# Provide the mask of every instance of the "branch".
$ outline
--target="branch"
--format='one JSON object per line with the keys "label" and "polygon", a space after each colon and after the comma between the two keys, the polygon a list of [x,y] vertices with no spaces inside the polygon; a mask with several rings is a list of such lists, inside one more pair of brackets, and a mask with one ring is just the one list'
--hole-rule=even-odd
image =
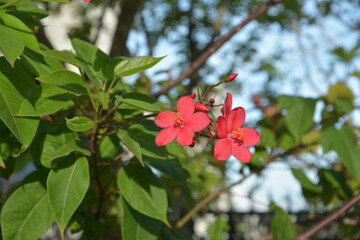
{"label": "branch", "polygon": [[152,96],[156,98],[163,94],[167,92],[173,87],[191,75],[203,65],[210,56],[214,53],[232,37],[244,27],[253,20],[257,18],[265,13],[275,4],[284,1],[282,0],[269,0],[268,2],[262,5],[256,10],[253,12],[245,19],[231,30],[227,34],[220,38],[215,42],[204,52],[193,62],[191,64],[188,69],[184,72],[176,79],[170,82],[166,85],[162,87],[163,88]]}
{"label": "branch", "polygon": [[245,176],[237,182],[236,182],[232,184],[227,187],[220,189],[214,192],[209,194],[206,198],[202,200],[189,212],[177,222],[176,227],[178,228],[182,228],[197,212],[203,208],[210,202],[216,198],[223,193],[228,191],[235,186],[241,183],[249,177],[255,173],[259,173],[260,172],[267,166],[272,162],[274,162],[276,159],[285,157],[299,149],[316,144],[318,144],[316,142],[306,145],[299,145],[292,148],[280,154],[272,155],[266,163],[262,166],[257,168],[249,174]]}
{"label": "branch", "polygon": [[360,192],[359,194],[352,198],[341,207],[339,209],[325,217],[325,218],[303,233],[292,239],[295,240],[301,240],[308,239],[317,232],[331,223],[343,215],[360,201]]}

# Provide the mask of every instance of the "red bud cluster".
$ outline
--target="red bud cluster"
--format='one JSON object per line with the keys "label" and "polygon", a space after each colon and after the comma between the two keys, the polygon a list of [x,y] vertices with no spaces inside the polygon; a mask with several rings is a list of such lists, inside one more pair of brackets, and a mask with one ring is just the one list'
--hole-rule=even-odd
{"label": "red bud cluster", "polygon": [[230,82],[234,80],[237,76],[238,75],[236,72],[235,74],[231,74],[230,77],[229,75],[225,81],[226,82]]}
{"label": "red bud cluster", "polygon": [[209,108],[204,105],[205,104],[200,103],[196,103],[195,105],[195,109],[199,111],[205,112],[209,112],[210,111]]}

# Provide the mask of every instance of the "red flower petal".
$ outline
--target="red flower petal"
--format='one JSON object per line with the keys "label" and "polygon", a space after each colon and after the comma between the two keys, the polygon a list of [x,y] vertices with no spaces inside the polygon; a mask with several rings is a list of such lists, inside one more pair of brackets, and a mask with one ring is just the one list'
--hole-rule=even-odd
{"label": "red flower petal", "polygon": [[232,144],[230,140],[226,138],[225,138],[217,140],[217,141],[214,148],[214,155],[215,159],[220,160],[226,160],[230,158],[232,150]]}
{"label": "red flower petal", "polygon": [[219,138],[227,138],[228,133],[227,128],[226,121],[224,117],[220,116],[221,117],[218,117],[215,123],[216,123],[216,131]]}
{"label": "red flower petal", "polygon": [[171,128],[166,128],[160,131],[156,137],[155,142],[158,146],[162,146],[168,144],[172,142],[178,134],[180,129],[181,128],[177,128],[169,127]]}
{"label": "red flower petal", "polygon": [[181,114],[185,121],[185,119],[193,114],[195,110],[195,104],[193,99],[189,96],[184,96],[180,98],[177,104],[177,112],[180,112]]}
{"label": "red flower petal", "polygon": [[200,131],[208,126],[211,120],[210,119],[207,114],[206,114],[202,112],[197,112],[184,121],[184,126],[191,128],[194,132],[196,132]]}
{"label": "red flower petal", "polygon": [[249,150],[244,145],[240,145],[236,143],[233,143],[232,146],[232,155],[239,160],[245,163],[247,163],[249,162],[251,158],[251,154]]}
{"label": "red flower petal", "polygon": [[244,146],[247,147],[255,145],[260,141],[260,137],[258,132],[254,129],[249,127],[245,127],[240,129],[244,131]]}
{"label": "red flower petal", "polygon": [[242,107],[238,107],[238,108],[233,109],[230,113],[227,119],[227,128],[228,132],[233,132],[231,131],[236,130],[242,126],[244,122],[245,118],[245,111]]}
{"label": "red flower petal", "polygon": [[165,128],[171,127],[172,125],[172,116],[174,116],[174,112],[170,111],[164,111],[160,113],[159,113],[156,119],[155,120],[155,124],[160,127]]}
{"label": "red flower petal", "polygon": [[227,118],[230,113],[232,106],[232,96],[228,91],[223,107],[222,106],[221,111],[224,117]]}
{"label": "red flower petal", "polygon": [[180,145],[184,145],[187,146],[192,144],[194,135],[194,131],[190,128],[185,126],[181,128],[180,129],[180,130],[177,137],[177,141]]}

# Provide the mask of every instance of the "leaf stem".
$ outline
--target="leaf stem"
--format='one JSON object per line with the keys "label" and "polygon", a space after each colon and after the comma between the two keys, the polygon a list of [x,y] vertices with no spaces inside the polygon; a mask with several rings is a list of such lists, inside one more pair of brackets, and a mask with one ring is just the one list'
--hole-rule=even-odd
{"label": "leaf stem", "polygon": [[0,5],[0,9],[3,9],[8,7],[14,4],[15,4],[21,0],[14,0],[14,1],[7,3],[1,6]]}
{"label": "leaf stem", "polygon": [[117,108],[124,102],[120,101],[119,103],[107,112],[105,116],[104,116],[100,119],[99,124],[102,124],[108,116],[110,116],[113,112],[117,110]]}
{"label": "leaf stem", "polygon": [[142,115],[138,116],[129,118],[117,119],[105,121],[102,121],[101,124],[106,124],[117,123],[131,121],[135,120],[144,119],[157,116],[159,114],[157,113],[152,113],[154,114]]}
{"label": "leaf stem", "polygon": [[314,225],[312,227],[296,237],[292,239],[294,240],[303,240],[308,239],[321,229],[327,226],[334,221],[340,217],[348,211],[359,202],[360,202],[360,193],[358,194],[352,198],[341,207],[332,213],[327,216],[319,222]]}

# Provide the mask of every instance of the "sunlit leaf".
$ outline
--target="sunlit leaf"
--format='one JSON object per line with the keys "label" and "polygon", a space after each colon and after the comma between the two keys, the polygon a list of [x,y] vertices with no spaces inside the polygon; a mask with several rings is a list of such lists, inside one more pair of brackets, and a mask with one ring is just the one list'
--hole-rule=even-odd
{"label": "sunlit leaf", "polygon": [[146,56],[143,56],[139,57],[135,57],[124,60],[119,63],[115,68],[115,74],[118,76],[128,76],[145,70],[153,66],[165,57],[163,57],[155,58]]}

